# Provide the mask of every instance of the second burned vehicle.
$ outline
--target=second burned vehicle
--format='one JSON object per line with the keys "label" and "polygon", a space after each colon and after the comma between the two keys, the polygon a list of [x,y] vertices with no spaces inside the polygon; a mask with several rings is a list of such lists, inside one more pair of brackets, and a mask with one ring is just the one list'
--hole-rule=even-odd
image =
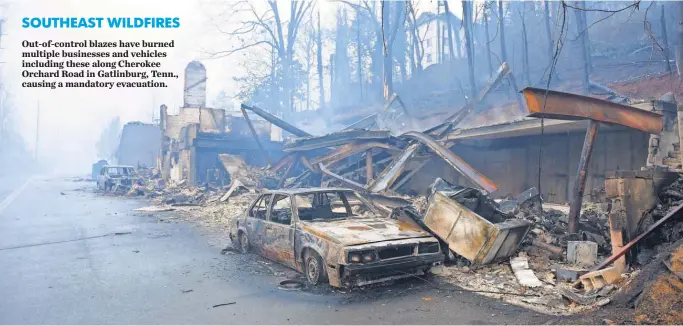
{"label": "second burned vehicle", "polygon": [[375,207],[357,193],[349,189],[327,188],[310,189],[289,189],[266,191],[254,201],[243,215],[237,218],[230,232],[230,238],[244,252],[253,251],[305,274],[308,281],[313,284],[328,282],[333,287],[359,286],[423,274],[433,266],[442,262],[444,258],[438,240],[420,228],[408,223],[383,217]]}

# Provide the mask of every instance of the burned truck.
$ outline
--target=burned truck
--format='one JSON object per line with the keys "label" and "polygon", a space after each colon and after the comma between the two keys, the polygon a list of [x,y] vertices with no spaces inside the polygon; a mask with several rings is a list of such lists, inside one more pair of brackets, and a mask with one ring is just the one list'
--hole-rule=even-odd
{"label": "burned truck", "polygon": [[230,233],[231,240],[245,253],[252,251],[303,273],[311,284],[329,283],[332,287],[345,287],[360,286],[424,274],[433,266],[441,263],[444,258],[438,240],[425,231],[411,224],[381,216],[377,208],[353,190],[340,188],[307,188],[266,191],[257,198],[243,215],[236,219]]}

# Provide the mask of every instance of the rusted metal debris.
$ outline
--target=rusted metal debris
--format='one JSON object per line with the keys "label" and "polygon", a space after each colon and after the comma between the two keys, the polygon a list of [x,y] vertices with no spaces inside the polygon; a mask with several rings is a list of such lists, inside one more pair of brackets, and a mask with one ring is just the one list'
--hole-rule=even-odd
{"label": "rusted metal debris", "polygon": [[570,201],[570,211],[568,217],[568,234],[576,233],[588,169],[595,139],[597,134],[599,123],[615,124],[647,132],[653,134],[660,134],[663,128],[662,116],[656,113],[639,109],[633,107],[595,98],[550,90],[527,87],[522,91],[527,102],[528,116],[530,117],[566,120],[574,120],[589,119],[590,123],[586,134]]}
{"label": "rusted metal debris", "polygon": [[[525,220],[512,218],[500,220],[494,219],[494,215],[481,216],[473,210],[458,202],[458,196],[473,196],[478,190],[470,188],[465,188],[455,193],[436,191],[430,196],[428,207],[423,222],[435,235],[448,244],[450,250],[467,259],[473,264],[478,265],[486,264],[507,258],[514,254],[533,224]],[[492,208],[480,209],[491,212]],[[485,205],[482,201],[477,205]],[[504,215],[499,212],[499,216]]]}
{"label": "rusted metal debris", "polygon": [[[473,102],[466,105],[460,110],[451,116],[447,118],[445,122],[431,128],[422,133],[414,132],[405,133],[403,136],[412,138],[418,141],[406,147],[402,153],[386,168],[380,174],[372,184],[367,188],[372,192],[376,192],[385,191],[390,188],[403,171],[407,163],[414,157],[417,152],[421,151],[426,141],[431,144],[430,148],[443,158],[452,166],[461,173],[468,173],[465,176],[476,184],[485,186],[484,189],[489,192],[497,191],[497,186],[466,163],[441,144],[431,141],[428,135],[438,132],[437,140],[441,140],[445,136],[473,110],[478,102],[484,99],[489,92],[499,84],[502,79],[510,73],[510,69],[506,63],[502,64],[494,78],[490,80],[486,87],[481,91],[477,99]],[[408,176],[401,181],[401,184],[409,180]]]}
{"label": "rusted metal debris", "polygon": [[563,120],[576,120],[589,119],[604,123],[616,124],[654,134],[660,134],[663,128],[662,116],[656,113],[639,109],[633,107],[591,97],[557,91],[528,87],[522,90],[527,103],[529,117],[544,118]]}
{"label": "rusted metal debris", "polygon": [[619,251],[613,252],[612,255],[593,268],[592,267],[591,271],[595,271],[600,270],[613,263],[625,254],[634,246],[640,241],[652,232],[659,228],[663,224],[671,218],[680,214],[683,209],[683,203],[674,208],[667,214],[652,225],[645,231],[636,237],[628,243],[622,247]]}

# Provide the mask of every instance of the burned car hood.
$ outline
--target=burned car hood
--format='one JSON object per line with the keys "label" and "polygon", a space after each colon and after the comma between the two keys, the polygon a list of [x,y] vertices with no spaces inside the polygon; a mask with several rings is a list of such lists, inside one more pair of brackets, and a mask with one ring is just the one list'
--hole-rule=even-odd
{"label": "burned car hood", "polygon": [[302,230],[309,232],[321,238],[343,245],[355,245],[385,241],[411,238],[426,237],[431,234],[408,223],[386,218],[351,218],[351,219],[328,221],[310,221],[300,222]]}

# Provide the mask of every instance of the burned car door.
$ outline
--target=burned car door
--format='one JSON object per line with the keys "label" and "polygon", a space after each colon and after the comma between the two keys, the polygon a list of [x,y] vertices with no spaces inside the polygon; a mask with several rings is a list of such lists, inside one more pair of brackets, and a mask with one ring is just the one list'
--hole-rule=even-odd
{"label": "burned car door", "polygon": [[263,252],[266,257],[290,267],[295,268],[294,239],[294,228],[292,207],[291,196],[280,194],[276,194],[273,198],[269,215],[267,220],[263,222],[264,226],[265,235],[263,239]]}
{"label": "burned car door", "polygon": [[258,252],[263,252],[263,238],[265,234],[264,224],[266,220],[268,208],[272,194],[265,194],[259,198],[254,206],[250,209],[246,219],[246,224],[247,236],[252,249]]}

